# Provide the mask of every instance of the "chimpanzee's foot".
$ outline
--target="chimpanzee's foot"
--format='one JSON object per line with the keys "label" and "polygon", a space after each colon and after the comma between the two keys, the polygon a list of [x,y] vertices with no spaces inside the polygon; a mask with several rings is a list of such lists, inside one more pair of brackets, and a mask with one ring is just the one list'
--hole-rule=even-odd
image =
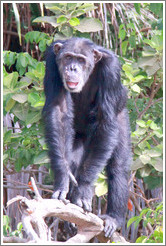
{"label": "chimpanzee's foot", "polygon": [[116,230],[120,230],[121,226],[120,228],[119,224],[116,219],[106,214],[102,215],[99,216],[99,217],[104,220],[104,227],[105,237],[109,237],[109,239]]}

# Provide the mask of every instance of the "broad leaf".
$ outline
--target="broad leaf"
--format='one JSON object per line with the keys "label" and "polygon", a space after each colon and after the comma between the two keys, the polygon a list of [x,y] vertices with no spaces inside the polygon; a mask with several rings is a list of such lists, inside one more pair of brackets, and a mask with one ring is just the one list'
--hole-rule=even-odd
{"label": "broad leaf", "polygon": [[86,18],[85,18],[81,20],[80,21],[80,25],[79,25],[74,28],[83,33],[86,32],[96,32],[102,30],[103,30],[102,24],[100,20],[93,18],[88,17]]}
{"label": "broad leaf", "polygon": [[37,164],[49,163],[50,161],[48,157],[47,151],[41,151],[39,155],[34,158],[34,162],[32,163]]}
{"label": "broad leaf", "polygon": [[45,16],[43,17],[39,17],[33,20],[33,22],[42,22],[51,24],[54,28],[55,27],[59,26],[59,25],[56,20],[55,16]]}

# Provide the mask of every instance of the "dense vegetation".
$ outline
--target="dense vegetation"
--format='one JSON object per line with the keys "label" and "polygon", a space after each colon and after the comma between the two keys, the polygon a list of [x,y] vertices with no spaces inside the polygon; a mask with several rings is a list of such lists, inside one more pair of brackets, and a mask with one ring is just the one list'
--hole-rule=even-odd
{"label": "dense vegetation", "polygon": [[[161,243],[163,239],[162,202],[163,162],[162,158],[163,144],[163,79],[162,58],[163,52],[163,3],[97,3],[93,4],[87,3],[56,3],[52,4],[22,3],[3,3],[4,20],[3,85],[4,143],[3,147],[4,153],[4,235],[15,235],[22,237],[22,226],[18,217],[13,221],[14,214],[10,208],[6,209],[6,202],[14,196],[14,189],[17,189],[15,194],[18,194],[28,186],[29,177],[33,175],[38,182],[43,196],[51,195],[52,181],[47,154],[47,147],[44,141],[41,113],[45,100],[43,90],[43,80],[45,72],[44,52],[53,40],[68,38],[74,36],[90,38],[97,43],[113,50],[118,56],[122,66],[122,82],[128,89],[128,108],[130,116],[133,160],[129,182],[130,193],[129,208],[126,221],[127,227],[123,228],[125,237],[132,242]],[[103,169],[95,185],[94,212],[105,211],[105,197],[107,193],[106,177]]]}

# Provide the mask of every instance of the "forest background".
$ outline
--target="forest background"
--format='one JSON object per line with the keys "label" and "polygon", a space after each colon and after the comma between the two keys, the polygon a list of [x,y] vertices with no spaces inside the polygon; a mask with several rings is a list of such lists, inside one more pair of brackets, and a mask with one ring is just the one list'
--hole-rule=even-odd
{"label": "forest background", "polygon": [[[50,168],[46,145],[44,139],[41,113],[45,100],[43,89],[43,80],[45,73],[44,51],[55,39],[66,39],[74,36],[92,39],[96,43],[114,51],[120,60],[122,68],[121,74],[123,83],[128,89],[128,101],[127,105],[130,118],[133,160],[129,182],[130,196],[126,221],[122,231],[126,239],[131,242],[162,243],[163,237],[163,108],[163,6],[162,2],[152,3],[145,2],[137,3],[68,3],[51,3],[47,4],[35,3],[3,3],[3,113],[4,117],[3,124],[3,203],[3,230],[4,236],[15,236],[23,238],[24,234],[20,212],[16,203],[6,208],[6,202],[18,194],[28,196],[28,184],[30,177],[34,177],[40,193],[44,197],[51,197],[53,178]],[[98,214],[105,212],[107,188],[106,177],[103,170],[95,184],[95,196],[93,200],[93,213]],[[59,240],[65,240],[66,236],[61,225],[58,231],[54,231],[54,235],[58,236]],[[151,231],[146,227],[149,222],[151,226]]]}

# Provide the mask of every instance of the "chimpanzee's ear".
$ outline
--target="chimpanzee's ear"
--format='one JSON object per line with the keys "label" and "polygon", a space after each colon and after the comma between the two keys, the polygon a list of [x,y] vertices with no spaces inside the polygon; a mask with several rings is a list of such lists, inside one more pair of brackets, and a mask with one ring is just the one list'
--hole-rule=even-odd
{"label": "chimpanzee's ear", "polygon": [[54,48],[54,51],[56,55],[57,55],[59,51],[63,45],[62,43],[56,43],[53,48]]}
{"label": "chimpanzee's ear", "polygon": [[93,50],[94,54],[94,59],[96,64],[99,60],[101,60],[102,56],[102,52],[101,52],[96,49]]}

